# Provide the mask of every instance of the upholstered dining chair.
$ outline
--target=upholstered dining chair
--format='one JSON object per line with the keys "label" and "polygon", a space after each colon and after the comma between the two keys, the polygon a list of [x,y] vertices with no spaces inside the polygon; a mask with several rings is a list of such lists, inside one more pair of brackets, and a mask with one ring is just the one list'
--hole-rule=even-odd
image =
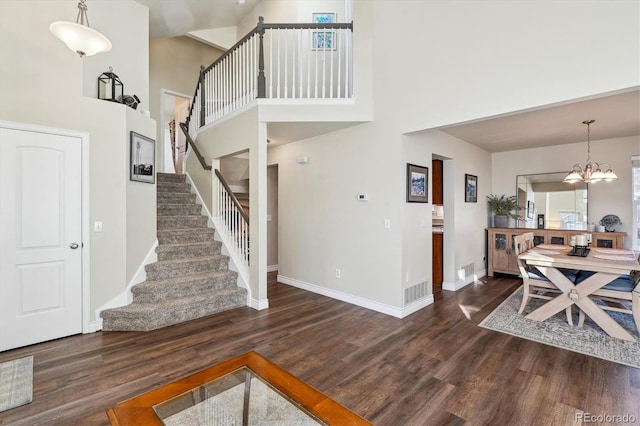
{"label": "upholstered dining chair", "polygon": [[[528,232],[514,237],[514,243],[516,254],[517,262],[523,281],[523,299],[518,313],[521,315],[530,299],[534,298],[550,300],[556,297],[561,291],[543,275],[538,269],[527,264],[519,258],[519,255],[529,250],[534,247],[534,236],[533,232]],[[566,308],[567,322],[573,326],[572,311],[571,306]],[[574,271],[564,271],[563,269],[562,273],[573,282],[576,277]]]}
{"label": "upholstered dining chair", "polygon": [[[603,310],[620,312],[632,315],[638,332],[640,332],[640,271],[632,271],[627,275],[622,275],[591,294],[590,297],[602,301],[599,305]],[[593,274],[586,271],[579,272],[575,283],[579,283]],[[584,323],[585,313],[580,309],[579,316],[578,326],[582,327]],[[631,309],[627,307],[629,302],[631,302]]]}

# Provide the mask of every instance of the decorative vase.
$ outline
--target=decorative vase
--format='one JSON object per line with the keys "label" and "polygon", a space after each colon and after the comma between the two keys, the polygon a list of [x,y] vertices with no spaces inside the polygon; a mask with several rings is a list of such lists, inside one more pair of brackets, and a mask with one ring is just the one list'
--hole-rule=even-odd
{"label": "decorative vase", "polygon": [[509,217],[506,215],[495,215],[494,218],[494,226],[497,228],[507,228],[508,226],[509,221]]}

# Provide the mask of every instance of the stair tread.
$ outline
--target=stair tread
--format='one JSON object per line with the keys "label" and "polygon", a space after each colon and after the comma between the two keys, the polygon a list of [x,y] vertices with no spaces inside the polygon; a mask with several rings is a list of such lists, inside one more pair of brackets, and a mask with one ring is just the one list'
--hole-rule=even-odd
{"label": "stair tread", "polygon": [[219,245],[222,243],[218,241],[198,241],[194,242],[172,243],[164,243],[158,245],[158,249],[170,249],[183,247],[187,248],[194,247],[207,247],[211,245]]}
{"label": "stair tread", "polygon": [[[241,293],[246,293],[245,289],[238,287],[232,288],[212,289],[196,294],[164,301],[162,303],[154,302],[133,302],[127,305],[109,310],[111,314],[116,314],[136,313],[143,314],[147,313],[160,314],[170,314],[172,308],[190,307],[202,304],[214,303],[216,295],[220,297]],[[158,312],[160,308],[162,311]]]}
{"label": "stair tread", "polygon": [[209,234],[212,236],[214,235],[214,229],[206,227],[202,228],[185,228],[167,229],[163,229],[157,230],[157,235],[164,234],[170,234],[174,233],[178,234],[193,233],[200,234],[204,233]]}
{"label": "stair tread", "polygon": [[138,288],[153,287],[158,285],[171,284],[181,284],[193,281],[212,278],[237,278],[237,273],[230,270],[212,270],[197,273],[197,274],[166,278],[154,280],[148,280],[135,285],[134,288]]}
{"label": "stair tread", "polygon": [[210,260],[228,259],[228,256],[220,254],[214,255],[193,257],[182,259],[174,259],[162,260],[155,262],[146,266],[150,267],[154,267],[152,265],[158,264],[158,267],[162,266],[166,266],[172,264],[185,264],[191,262],[196,262]]}
{"label": "stair tread", "polygon": [[206,220],[206,218],[201,215],[164,215],[159,217],[162,219],[168,221],[168,220],[183,219],[190,219],[188,220],[199,219]]}

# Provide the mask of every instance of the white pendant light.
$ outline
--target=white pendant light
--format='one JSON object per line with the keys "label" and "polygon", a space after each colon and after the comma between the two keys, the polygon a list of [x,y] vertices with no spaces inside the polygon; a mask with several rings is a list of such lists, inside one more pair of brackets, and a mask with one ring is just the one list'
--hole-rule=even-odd
{"label": "white pendant light", "polygon": [[87,15],[87,7],[84,0],[80,0],[78,4],[78,13],[76,23],[65,21],[57,21],[52,23],[49,28],[52,33],[66,44],[68,48],[77,53],[82,57],[110,51],[113,46],[107,37],[90,27]]}
{"label": "white pendant light", "polygon": [[[567,176],[565,177],[564,182],[569,183],[585,182],[586,183],[595,183],[603,180],[607,182],[617,180],[617,177],[608,163],[601,163],[591,162],[590,155],[590,125],[596,121],[594,120],[585,120],[582,123],[587,125],[587,142],[588,151],[587,162],[583,168],[580,164],[575,164]],[[607,165],[606,172],[601,171]]]}

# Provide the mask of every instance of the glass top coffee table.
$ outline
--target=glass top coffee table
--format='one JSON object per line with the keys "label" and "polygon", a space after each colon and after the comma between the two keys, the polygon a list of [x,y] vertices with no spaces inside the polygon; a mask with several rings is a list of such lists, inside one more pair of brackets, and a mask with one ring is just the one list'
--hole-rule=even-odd
{"label": "glass top coffee table", "polygon": [[249,352],[119,404],[111,408],[107,412],[112,425],[143,424],[172,425],[242,425],[265,424],[325,425],[329,424],[370,425],[367,421],[254,352]]}

